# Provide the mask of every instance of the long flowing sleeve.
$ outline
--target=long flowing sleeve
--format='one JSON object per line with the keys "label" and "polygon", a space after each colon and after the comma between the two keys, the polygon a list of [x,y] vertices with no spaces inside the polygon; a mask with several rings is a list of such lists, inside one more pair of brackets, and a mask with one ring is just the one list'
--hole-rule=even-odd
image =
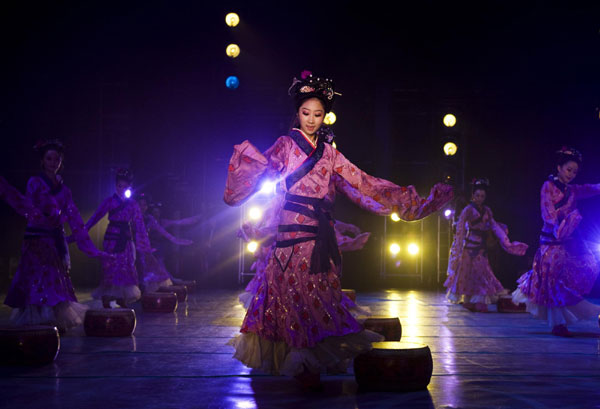
{"label": "long flowing sleeve", "polygon": [[264,179],[270,177],[274,177],[282,173],[287,165],[287,154],[291,140],[287,137],[283,136],[278,138],[274,145],[263,154],[247,140],[238,145],[234,145],[234,151],[229,163],[224,197],[224,201],[229,205],[234,206],[240,204],[260,188],[259,184]]}
{"label": "long flowing sleeve", "polygon": [[149,216],[148,219],[146,227],[150,230],[154,230],[171,242],[176,244],[180,244],[182,242],[178,238],[169,233],[153,216]]}
{"label": "long flowing sleeve", "polygon": [[91,257],[96,257],[102,254],[93,243],[89,236],[87,229],[86,229],[79,211],[74,202],[70,190],[65,192],[65,214],[72,232],[72,235],[77,244],[78,248],[87,255]]}
{"label": "long flowing sleeve", "polygon": [[0,176],[0,197],[20,215],[23,216],[29,220],[34,220],[39,219],[42,217],[41,213],[33,204],[29,198],[25,196],[19,191],[7,182],[4,178]]}
{"label": "long flowing sleeve", "polygon": [[202,220],[202,216],[200,215],[190,217],[181,219],[174,220],[168,219],[162,219],[161,217],[161,221],[160,225],[165,228],[167,228],[173,226],[189,226],[198,223]]}
{"label": "long flowing sleeve", "polygon": [[108,197],[110,198],[105,199],[95,212],[85,224],[85,229],[88,231],[102,219],[110,209],[110,204],[112,200],[112,197]]}
{"label": "long flowing sleeve", "polygon": [[507,228],[502,224],[497,222],[493,217],[492,211],[488,209],[490,216],[489,222],[491,227],[492,232],[497,236],[501,246],[504,250],[510,254],[517,255],[521,256],[524,255],[529,245],[519,242],[511,242],[508,237]]}
{"label": "long flowing sleeve", "polygon": [[472,210],[470,206],[466,206],[462,211],[456,224],[456,230],[450,251],[447,274],[451,276],[455,274],[457,270],[459,262],[462,256],[467,229],[467,223],[469,219],[472,219]]}
{"label": "long flowing sleeve", "polygon": [[139,205],[135,202],[132,203],[133,209],[133,224],[135,227],[135,242],[136,250],[145,253],[151,253],[152,249],[143,218]]}
{"label": "long flowing sleeve", "polygon": [[577,200],[588,198],[595,196],[600,195],[600,184],[585,184],[581,185],[570,185],[574,192]]}
{"label": "long flowing sleeve", "polygon": [[451,186],[439,183],[431,189],[429,197],[425,198],[420,197],[413,186],[399,186],[389,181],[371,176],[361,170],[345,158],[337,149],[334,164],[334,173],[333,178],[338,178],[334,181],[337,189],[362,208],[379,215],[389,215],[395,211],[402,220],[411,221],[421,219],[440,209],[453,198],[453,190]]}

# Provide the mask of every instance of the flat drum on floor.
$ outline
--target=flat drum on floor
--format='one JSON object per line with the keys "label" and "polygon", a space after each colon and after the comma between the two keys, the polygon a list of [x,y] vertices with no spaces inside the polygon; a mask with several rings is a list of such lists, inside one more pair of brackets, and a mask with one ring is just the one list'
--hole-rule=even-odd
{"label": "flat drum on floor", "polygon": [[514,304],[511,295],[506,296],[499,296],[497,303],[497,311],[504,313],[526,313],[526,303]]}
{"label": "flat drum on floor", "polygon": [[47,325],[34,325],[36,326],[4,327],[0,327],[0,364],[5,365],[45,365],[53,362],[58,354],[60,347],[60,336],[58,330],[55,326]]}
{"label": "flat drum on floor", "polygon": [[84,323],[84,329],[87,336],[108,337],[125,337],[133,335],[136,325],[136,315],[134,309],[122,308],[114,309],[91,309],[86,312]]}
{"label": "flat drum on floor", "polygon": [[157,292],[169,292],[174,293],[177,295],[177,299],[179,303],[186,302],[187,300],[187,289],[185,285],[172,285],[170,286],[160,287]]}
{"label": "flat drum on floor", "polygon": [[366,390],[391,391],[409,391],[426,389],[432,376],[433,366],[431,351],[427,345],[415,343],[393,342],[378,342],[373,344],[373,350],[356,357],[354,361],[354,371],[356,380],[360,388]]}
{"label": "flat drum on floor", "polygon": [[153,293],[146,293],[142,295],[142,307],[145,312],[158,312],[171,313],[176,311],[178,304],[178,300],[176,294],[172,292],[157,292]]}
{"label": "flat drum on floor", "polygon": [[384,336],[386,341],[400,341],[402,334],[402,329],[400,321],[398,317],[370,317],[365,320],[363,324],[364,328],[380,334]]}

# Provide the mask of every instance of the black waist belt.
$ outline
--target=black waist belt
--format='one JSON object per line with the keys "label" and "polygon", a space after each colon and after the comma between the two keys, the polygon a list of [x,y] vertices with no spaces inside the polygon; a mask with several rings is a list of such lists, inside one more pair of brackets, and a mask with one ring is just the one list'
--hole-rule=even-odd
{"label": "black waist belt", "polygon": [[[304,232],[316,234],[312,236],[276,241],[276,247],[282,248],[289,247],[304,242],[315,241],[315,245],[311,257],[310,275],[329,271],[330,267],[330,259],[337,266],[341,265],[341,258],[336,239],[333,219],[330,212],[332,204],[322,199],[300,196],[286,193],[285,199],[286,201],[283,207],[286,210],[295,212],[318,221],[318,226],[305,225],[299,224],[281,225],[277,228],[279,232]],[[309,209],[306,205],[311,205],[314,210]]]}
{"label": "black waist belt", "polygon": [[[115,241],[116,243],[114,250],[116,253],[124,251],[126,247],[128,242],[132,240],[132,233],[130,223],[125,221],[110,221],[105,234],[104,240],[108,240]],[[109,229],[118,229],[118,232],[110,232]]]}
{"label": "black waist belt", "polygon": [[541,231],[540,234],[540,244],[543,245],[547,245],[551,246],[560,245],[564,244],[564,242],[565,241],[556,239],[552,233]]}
{"label": "black waist belt", "polygon": [[68,254],[68,249],[63,229],[59,227],[60,228],[49,229],[38,227],[33,227],[27,226],[25,232],[24,239],[28,240],[37,239],[41,237],[50,237],[54,240],[55,246],[59,255],[61,259],[65,259]]}

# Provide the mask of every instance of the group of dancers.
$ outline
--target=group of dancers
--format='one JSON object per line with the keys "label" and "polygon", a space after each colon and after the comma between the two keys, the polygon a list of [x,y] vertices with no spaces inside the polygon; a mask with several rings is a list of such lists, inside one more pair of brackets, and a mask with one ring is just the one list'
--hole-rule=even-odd
{"label": "group of dancers", "polygon": [[[592,290],[599,272],[598,260],[585,241],[581,238],[577,229],[582,217],[576,206],[578,200],[600,194],[600,184],[571,185],[582,163],[582,154],[573,148],[563,147],[557,152],[556,173],[542,184],[540,202],[543,225],[540,235],[540,245],[535,255],[532,268],[519,278],[517,288],[512,294],[512,299],[515,304],[525,303],[527,311],[536,317],[547,321],[555,336],[573,337],[567,326],[580,320],[596,318],[600,313],[600,307],[583,299]],[[448,278],[445,283],[448,290],[447,297],[452,303],[463,303],[464,307],[474,311],[486,312],[488,304],[494,303],[506,291],[494,275],[487,258],[486,238],[491,233],[496,235],[503,249],[512,254],[523,255],[527,249],[527,244],[509,241],[506,227],[495,221],[491,211],[484,203],[489,184],[485,178],[473,182],[471,202],[462,210],[456,226],[456,232],[451,250],[448,268]]]}
{"label": "group of dancers", "polygon": [[[133,175],[126,169],[117,170],[115,181],[115,193],[104,201],[85,224],[60,173],[64,157],[64,148],[59,140],[40,141],[35,147],[40,156],[41,172],[29,179],[24,195],[0,176],[0,196],[27,220],[20,263],[9,288],[5,303],[12,308],[11,322],[16,325],[54,324],[63,332],[82,323],[88,306],[78,303],[70,277],[69,242],[76,242],[80,250],[90,257],[99,258],[102,266],[102,281],[92,294],[93,298],[101,300],[104,308],[110,308],[113,301],[120,307],[126,307],[141,297],[141,290],[152,292],[177,280],[170,274],[165,265],[162,238],[178,245],[190,245],[192,241],[175,237],[165,229],[172,225],[187,225],[199,222],[199,217],[177,220],[163,220],[155,207],[149,206],[147,198],[141,194],[136,200],[127,197],[126,191],[131,189]],[[87,232],[107,214],[109,222],[104,235],[103,251],[97,250]],[[65,222],[69,225],[72,234],[66,237],[64,227]]]}
{"label": "group of dancers", "polygon": [[[235,146],[228,168],[224,199],[227,204],[235,207],[251,197],[265,180],[277,180],[277,193],[260,225],[243,225],[238,236],[261,242],[253,268],[256,273],[241,299],[247,309],[239,335],[229,342],[235,349],[234,357],[246,365],[264,372],[294,376],[307,388],[319,387],[322,371],[344,371],[353,357],[370,349],[373,341],[383,340],[380,335],[364,329],[355,316],[359,307],[341,292],[341,251],[362,249],[370,234],[332,218],[332,208],[338,192],[365,210],[385,217],[395,212],[404,221],[419,220],[445,207],[454,197],[452,185],[438,182],[425,199],[411,186],[402,186],[364,173],[331,144],[332,134],[321,124],[338,96],[332,80],[305,72],[294,80],[288,91],[296,106],[292,128],[263,153],[247,140]],[[74,241],[85,254],[102,260],[103,282],[92,294],[108,308],[113,300],[123,308],[140,297],[138,270],[142,272],[142,289],[152,291],[175,280],[166,269],[153,237],[160,236],[181,246],[192,242],[175,237],[165,229],[171,224],[193,224],[198,218],[163,223],[151,214],[146,197],[135,201],[124,197],[132,182],[129,171],[117,172],[115,194],[105,200],[85,225],[59,172],[64,152],[59,141],[48,141],[38,146],[43,171],[29,180],[25,196],[0,177],[0,196],[28,220],[21,261],[5,302],[13,308],[14,323],[54,322],[64,329],[80,324],[84,307],[77,303],[69,275],[68,241]],[[600,308],[582,299],[590,290],[598,272],[597,260],[575,233],[581,218],[575,200],[600,193],[600,185],[570,185],[583,159],[575,149],[561,149],[556,173],[542,187],[541,204],[544,227],[532,270],[521,277],[513,300],[526,303],[531,314],[549,321],[554,335],[568,336],[567,324],[597,314]],[[492,212],[484,203],[489,183],[484,178],[474,182],[471,203],[464,208],[458,220],[448,268],[448,299],[482,313],[504,289],[492,272],[487,258],[486,237],[493,232],[507,253],[524,255],[528,245],[509,241],[507,227],[495,221]],[[95,248],[87,233],[107,213],[109,221],[101,251]],[[66,239],[63,228],[66,222],[73,234]]]}

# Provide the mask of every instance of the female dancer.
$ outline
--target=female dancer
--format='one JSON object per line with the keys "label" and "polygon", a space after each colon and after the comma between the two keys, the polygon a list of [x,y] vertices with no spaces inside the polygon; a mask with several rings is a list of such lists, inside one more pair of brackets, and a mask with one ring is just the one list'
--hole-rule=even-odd
{"label": "female dancer", "polygon": [[[144,292],[153,292],[164,286],[169,286],[173,284],[171,277],[163,262],[159,261],[155,254],[149,253],[138,252],[138,265],[141,271]],[[155,232],[175,244],[180,245],[191,245],[192,241],[175,237],[165,230],[158,222],[148,211],[149,207],[146,197],[142,195],[138,199],[138,203],[144,219],[144,223],[149,237],[152,238],[152,232]]]}
{"label": "female dancer", "polygon": [[91,295],[96,299],[101,299],[105,308],[110,308],[110,303],[113,299],[122,307],[127,307],[128,303],[133,302],[140,298],[141,294],[138,284],[138,277],[135,265],[136,251],[148,254],[152,251],[141,211],[136,201],[126,197],[125,192],[131,187],[132,177],[130,172],[124,168],[117,172],[116,179],[116,193],[104,201],[88,221],[85,226],[88,231],[108,213],[109,224],[106,229],[103,244],[104,250],[114,255],[114,258],[103,262],[103,279],[101,284]]}
{"label": "female dancer", "polygon": [[81,324],[87,307],[77,302],[69,274],[70,266],[70,258],[63,227],[64,223],[68,223],[79,248],[90,257],[107,257],[106,253],[98,251],[88,236],[78,209],[73,201],[71,191],[64,183],[60,174],[63,158],[63,144],[57,140],[38,142],[35,148],[41,157],[41,174],[29,178],[25,197],[2,179],[2,195],[6,201],[28,220],[23,243],[21,260],[6,297],[5,304],[13,308],[11,320],[15,325],[28,325],[46,323],[56,325],[62,331]]}
{"label": "female dancer", "polygon": [[585,301],[583,296],[589,293],[593,286],[598,273],[599,266],[595,257],[579,237],[576,229],[582,218],[576,207],[577,200],[600,194],[600,184],[590,185],[570,185],[577,174],[582,161],[582,155],[573,148],[563,148],[558,152],[557,173],[544,182],[541,191],[541,212],[544,223],[540,236],[540,246],[536,253],[532,269],[519,278],[517,290],[513,294],[513,303],[526,302],[527,310],[537,318],[547,320],[553,335],[566,337],[573,336],[568,330],[567,325],[582,319],[596,318],[600,312],[600,306]]}
{"label": "female dancer", "polygon": [[497,236],[503,249],[508,253],[523,256],[528,248],[526,244],[518,242],[509,242],[504,226],[494,220],[491,210],[484,203],[489,185],[488,179],[478,179],[473,182],[471,202],[463,209],[458,221],[454,240],[451,249],[448,267],[448,278],[444,285],[448,289],[447,294],[448,300],[453,303],[462,303],[463,307],[473,311],[484,312],[488,311],[487,305],[496,302],[498,296],[504,293],[504,288],[494,275],[488,260],[486,240],[487,235],[491,232]]}
{"label": "female dancer", "polygon": [[247,141],[235,146],[229,165],[224,200],[229,205],[238,205],[255,192],[263,178],[277,180],[282,193],[275,247],[269,259],[261,285],[249,306],[239,336],[232,341],[236,351],[234,356],[248,366],[270,372],[297,376],[307,387],[318,386],[320,372],[327,369],[344,369],[348,359],[369,348],[372,340],[381,339],[377,334],[364,331],[359,322],[341,305],[342,293],[338,275],[341,260],[335,237],[330,204],[324,200],[332,183],[338,180],[344,194],[360,206],[377,214],[388,215],[395,211],[406,220],[420,219],[437,210],[452,198],[451,186],[439,184],[434,187],[428,199],[421,199],[413,187],[400,187],[390,182],[367,175],[350,162],[339,152],[316,135],[326,113],[330,112],[335,94],[332,81],[304,73],[301,80],[295,79],[289,91],[295,97],[298,127],[281,137],[263,154]]}

